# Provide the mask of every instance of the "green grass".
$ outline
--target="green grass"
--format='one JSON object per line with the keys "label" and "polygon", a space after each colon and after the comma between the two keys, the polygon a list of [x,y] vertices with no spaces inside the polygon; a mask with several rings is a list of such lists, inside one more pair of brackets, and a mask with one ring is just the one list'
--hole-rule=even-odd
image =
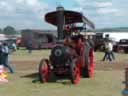
{"label": "green grass", "polygon": [[122,85],[124,85],[120,82],[122,82],[122,72],[120,71],[95,71],[95,73],[94,77],[90,79],[86,79],[82,78],[81,79],[79,83],[80,84],[75,85],[69,84],[71,83],[65,83],[70,81],[60,81],[56,83],[50,83],[42,84],[38,82],[36,83],[32,83],[33,78],[27,78],[21,77],[28,73],[29,72],[18,73],[12,74],[14,75],[9,75],[8,80],[9,78],[9,83],[5,84],[1,84],[0,91],[0,96],[120,96],[121,92],[122,88],[123,89]]}
{"label": "green grass", "polygon": [[14,52],[10,54],[10,58],[8,59],[13,60],[17,60],[15,61],[22,60],[29,60],[30,61],[34,59],[35,60],[36,60],[40,59],[44,57],[48,57],[50,53],[50,50],[44,49],[46,50],[33,50],[31,54],[29,54],[27,50],[19,50],[16,52]]}
{"label": "green grass", "polygon": [[[123,62],[124,60],[128,60],[128,54],[118,53],[114,53],[115,57],[117,62]],[[103,60],[102,59],[104,55],[104,52],[96,52],[94,53],[95,59],[95,61]]]}
{"label": "green grass", "polygon": [[[29,54],[27,50],[23,49],[25,50],[18,50],[18,51],[11,54],[9,59],[12,60],[15,58],[17,58],[14,60],[31,60],[32,59],[37,60],[37,58],[44,58],[45,56],[45,58],[49,56],[50,52],[51,51],[47,49],[41,50],[36,50],[32,51],[32,54]],[[128,54],[116,53],[114,53],[116,58],[117,63],[118,62],[121,62],[125,60],[128,60]],[[94,55],[95,59],[94,57],[95,61],[103,60],[102,59],[104,55],[104,52],[95,52]]]}
{"label": "green grass", "polygon": [[[123,90],[124,86],[122,83],[123,79],[124,81],[123,75],[124,77],[124,72],[120,70],[102,71],[95,70],[94,75],[94,77],[90,79],[85,78],[81,78],[79,84],[75,85],[70,84],[69,80],[61,80],[55,83],[49,83],[41,84],[40,82],[32,83],[32,80],[36,79],[36,77],[29,77],[25,76],[35,72],[35,70],[27,69],[29,70],[23,70],[18,71],[18,70],[13,74],[8,74],[8,78],[9,82],[5,84],[0,84],[0,96],[121,96],[121,91]],[[32,54],[27,54],[29,53],[25,50],[21,50],[14,53],[13,53],[9,56],[9,60],[13,61],[14,60],[20,61],[25,60],[39,60],[44,57],[48,57],[48,56],[50,53],[50,51],[48,50],[33,51]],[[126,54],[116,54],[116,57],[117,61],[122,61],[128,58]],[[104,54],[105,53],[99,52],[97,52],[93,55],[95,55],[95,61],[101,60]],[[17,69],[16,67],[15,65],[15,69]]]}

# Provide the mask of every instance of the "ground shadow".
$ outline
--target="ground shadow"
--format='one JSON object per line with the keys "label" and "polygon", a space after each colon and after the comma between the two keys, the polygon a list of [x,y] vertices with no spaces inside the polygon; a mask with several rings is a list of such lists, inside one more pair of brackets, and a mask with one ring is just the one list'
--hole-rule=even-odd
{"label": "ground shadow", "polygon": [[[68,79],[60,79],[56,77],[52,76],[51,75],[48,81],[48,83],[57,83],[65,85],[71,85],[72,84],[70,80]],[[19,76],[22,78],[31,78],[32,79],[32,83],[35,83],[40,82],[38,72],[34,73],[28,74],[27,75]]]}
{"label": "ground shadow", "polygon": [[32,78],[33,79],[38,78],[38,72],[34,73],[28,74],[26,75],[20,77],[22,78]]}

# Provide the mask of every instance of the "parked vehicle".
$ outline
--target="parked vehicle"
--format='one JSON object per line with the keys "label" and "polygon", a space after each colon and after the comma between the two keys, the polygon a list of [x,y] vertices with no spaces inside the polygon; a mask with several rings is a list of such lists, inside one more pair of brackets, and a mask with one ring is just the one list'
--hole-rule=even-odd
{"label": "parked vehicle", "polygon": [[55,36],[54,36],[50,33],[43,32],[42,30],[22,30],[21,35],[22,33],[21,41],[21,45],[25,47],[26,47],[28,42],[31,41],[32,43],[32,48],[35,49],[49,48],[53,48],[54,44],[55,44],[56,40]]}
{"label": "parked vehicle", "polygon": [[[70,79],[73,84],[77,84],[79,82],[80,78],[80,76],[86,77],[90,77],[89,78],[93,76],[94,64],[93,47],[88,41],[85,37],[87,37],[79,33],[86,31],[85,24],[91,28],[92,29],[94,29],[94,24],[80,13],[78,12],[68,10],[64,10],[64,8],[63,7],[59,7],[58,6],[57,11],[51,12],[46,14],[45,17],[46,22],[56,26],[58,35],[56,46],[51,49],[51,53],[49,57],[49,59],[43,58],[40,63],[39,68],[39,73],[40,81],[44,83],[52,80],[51,76],[54,77],[54,81],[58,80],[63,78]],[[76,27],[76,23],[82,23],[82,27],[81,28],[77,26]],[[69,30],[64,30],[66,26],[69,26]]]}
{"label": "parked vehicle", "polygon": [[[115,45],[117,44],[117,42],[119,42],[119,38],[123,38],[123,37],[119,37],[119,36],[124,36],[124,35],[127,35],[127,33],[119,33],[119,32],[96,32],[96,37],[95,37],[95,51],[100,50],[100,51],[104,51],[104,43],[108,39],[112,41],[112,43],[113,43],[114,47],[115,48]],[[114,50],[115,50],[115,49]]]}
{"label": "parked vehicle", "polygon": [[128,53],[128,39],[120,39],[120,41],[114,46],[114,50],[117,52],[121,52]]}

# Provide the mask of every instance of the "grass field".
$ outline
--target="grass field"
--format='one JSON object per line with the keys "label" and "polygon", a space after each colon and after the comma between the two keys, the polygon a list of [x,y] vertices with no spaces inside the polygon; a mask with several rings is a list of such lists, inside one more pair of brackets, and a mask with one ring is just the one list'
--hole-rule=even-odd
{"label": "grass field", "polygon": [[54,83],[48,83],[42,84],[39,82],[33,83],[31,82],[37,78],[37,75],[34,73],[37,73],[38,69],[38,65],[40,61],[43,57],[48,57],[48,56],[50,53],[50,51],[48,50],[32,51],[34,52],[31,54],[27,54],[29,53],[25,50],[21,50],[14,53],[13,53],[9,56],[9,60],[11,64],[14,68],[15,69],[15,73],[13,74],[8,74],[8,78],[9,82],[5,84],[0,84],[0,96],[121,96],[121,91],[123,90],[124,86],[122,83],[122,82],[124,79],[124,66],[126,63],[128,59],[127,56],[127,54],[116,54],[116,60],[112,62],[107,62],[109,61],[104,62],[100,61],[102,58],[103,57],[103,53],[101,52],[97,52],[93,55],[95,55],[95,68],[94,77],[90,79],[85,78],[81,78],[80,82],[76,85],[72,85],[69,81],[70,80],[61,80]]}

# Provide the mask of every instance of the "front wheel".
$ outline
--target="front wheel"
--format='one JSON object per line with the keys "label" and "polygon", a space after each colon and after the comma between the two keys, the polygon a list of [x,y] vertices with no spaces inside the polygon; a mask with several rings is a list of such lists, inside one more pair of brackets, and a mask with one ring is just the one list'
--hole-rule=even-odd
{"label": "front wheel", "polygon": [[46,59],[42,59],[39,66],[39,76],[40,82],[42,82],[43,83],[48,81],[49,71],[48,60]]}
{"label": "front wheel", "polygon": [[81,69],[83,69],[83,72],[82,73],[84,77],[92,78],[91,77],[93,76],[94,66],[94,60],[93,49],[91,48],[85,48],[84,56],[85,54],[84,58],[85,56],[85,66]]}
{"label": "front wheel", "polygon": [[70,69],[71,75],[70,73],[71,77],[70,75],[71,79],[72,84],[77,84],[79,82],[80,78],[80,68],[75,64],[70,64]]}

